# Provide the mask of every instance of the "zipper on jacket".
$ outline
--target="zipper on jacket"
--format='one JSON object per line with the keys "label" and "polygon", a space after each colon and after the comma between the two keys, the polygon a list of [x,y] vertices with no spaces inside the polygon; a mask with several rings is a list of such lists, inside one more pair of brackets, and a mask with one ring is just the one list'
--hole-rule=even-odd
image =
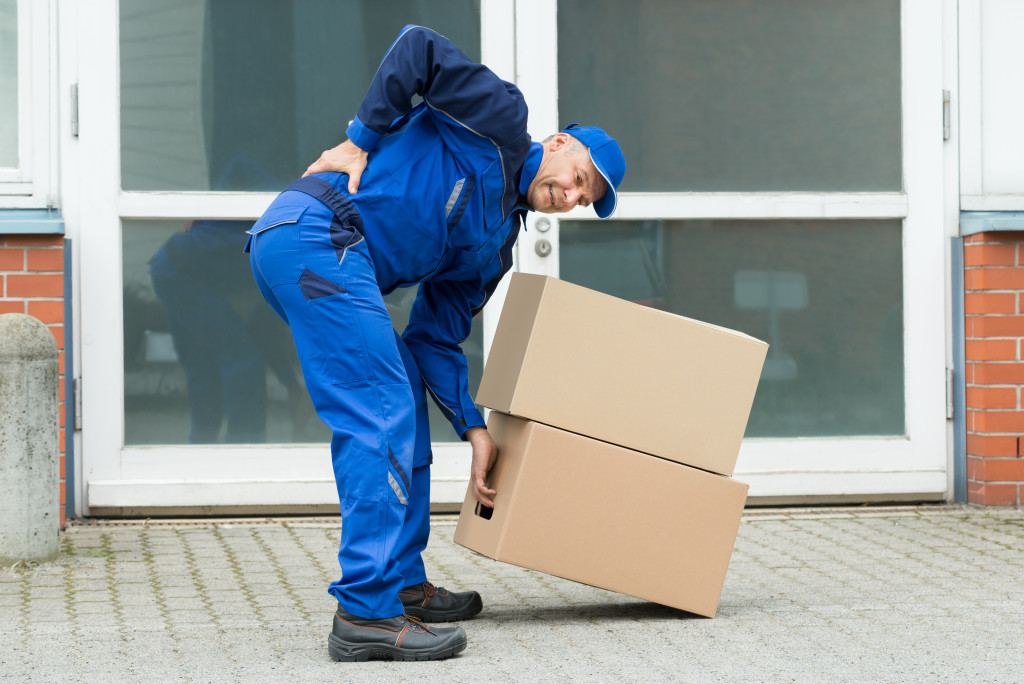
{"label": "zipper on jacket", "polygon": [[[447,419],[451,421],[458,417],[458,414],[451,408],[442,402],[436,393],[432,389],[421,374],[424,386]],[[463,418],[459,418],[460,423],[465,427],[465,421]]]}

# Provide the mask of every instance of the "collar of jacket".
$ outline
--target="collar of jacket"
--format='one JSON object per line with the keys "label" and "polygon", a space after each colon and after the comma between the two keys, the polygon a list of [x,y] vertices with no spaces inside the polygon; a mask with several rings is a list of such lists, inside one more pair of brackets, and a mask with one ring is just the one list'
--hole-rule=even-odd
{"label": "collar of jacket", "polygon": [[521,195],[520,204],[524,206],[527,192],[538,171],[543,155],[543,144],[531,141],[531,147],[527,154],[526,159],[523,165],[520,180],[518,186],[519,194]]}

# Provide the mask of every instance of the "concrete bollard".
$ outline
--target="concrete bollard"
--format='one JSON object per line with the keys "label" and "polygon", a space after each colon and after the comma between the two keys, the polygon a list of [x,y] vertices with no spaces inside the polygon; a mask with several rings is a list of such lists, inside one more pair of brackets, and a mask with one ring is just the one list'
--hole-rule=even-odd
{"label": "concrete bollard", "polygon": [[53,559],[58,555],[59,515],[59,463],[58,350],[52,333],[38,320],[25,314],[2,314],[0,318],[0,565],[10,565],[20,561],[41,561]]}

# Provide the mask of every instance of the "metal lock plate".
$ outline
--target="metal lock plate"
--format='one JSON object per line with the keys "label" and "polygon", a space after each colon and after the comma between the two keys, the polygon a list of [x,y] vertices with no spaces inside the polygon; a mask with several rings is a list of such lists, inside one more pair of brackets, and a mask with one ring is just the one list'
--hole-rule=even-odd
{"label": "metal lock plate", "polygon": [[546,257],[550,255],[552,251],[552,245],[547,239],[540,239],[535,242],[535,250],[536,254],[542,257]]}

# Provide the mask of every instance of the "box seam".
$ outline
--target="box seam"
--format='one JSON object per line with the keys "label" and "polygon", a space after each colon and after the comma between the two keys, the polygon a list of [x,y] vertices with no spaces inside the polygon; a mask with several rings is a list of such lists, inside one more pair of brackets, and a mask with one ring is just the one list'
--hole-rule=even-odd
{"label": "box seam", "polygon": [[722,473],[704,468],[657,454],[641,450],[634,447],[625,445],[566,428],[552,425],[536,419],[526,418],[513,414],[507,414],[519,419],[527,421],[552,429],[572,434],[623,449],[655,458],[660,460],[690,468],[707,474],[731,479],[735,479],[733,475]]}

